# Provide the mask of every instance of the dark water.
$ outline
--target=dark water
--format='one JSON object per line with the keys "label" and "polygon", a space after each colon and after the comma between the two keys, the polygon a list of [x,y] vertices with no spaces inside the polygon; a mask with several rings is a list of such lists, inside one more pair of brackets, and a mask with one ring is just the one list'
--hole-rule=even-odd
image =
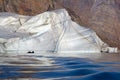
{"label": "dark water", "polygon": [[0,68],[0,80],[8,79],[13,80],[18,80],[16,79],[23,80],[21,79],[32,80],[42,80],[46,79],[55,80],[120,80],[120,64],[119,60],[117,61],[109,61],[103,60],[105,61],[99,61],[87,58],[82,58],[64,57],[54,57],[36,56],[14,56],[10,57],[6,56],[5,57],[1,56],[1,60],[4,59],[6,60],[1,61]]}

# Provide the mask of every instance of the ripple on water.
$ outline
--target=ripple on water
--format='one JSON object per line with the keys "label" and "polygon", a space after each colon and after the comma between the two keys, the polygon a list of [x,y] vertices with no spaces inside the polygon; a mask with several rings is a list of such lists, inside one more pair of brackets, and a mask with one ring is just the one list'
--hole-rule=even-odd
{"label": "ripple on water", "polygon": [[[118,62],[98,62],[98,63],[93,61],[89,59],[81,58],[77,58],[55,57],[44,57],[52,60],[53,60],[52,65],[48,66],[29,66],[31,65],[25,66],[16,66],[4,65],[0,65],[0,79],[15,78],[33,78],[44,79],[61,80],[120,80],[120,67],[113,66],[109,66],[108,64],[113,65],[119,65],[120,63]],[[36,56],[37,60],[39,59],[37,58],[45,58],[42,56]],[[33,58],[32,56],[27,56],[27,60],[28,58]],[[32,63],[35,65],[41,63]],[[31,64],[31,62],[26,63],[29,64]],[[14,64],[16,63],[12,63],[10,64]],[[25,60],[25,55],[24,58]],[[34,57],[35,60],[35,55]]]}
{"label": "ripple on water", "polygon": [[84,77],[78,80],[120,80],[120,72],[99,72],[101,73],[97,73],[93,75],[89,75]]}
{"label": "ripple on water", "polygon": [[58,71],[48,72],[40,72],[32,74],[32,77],[35,78],[58,78],[63,77],[76,76],[81,76],[91,74],[98,72],[99,71],[88,69],[74,69],[76,70],[71,70],[65,71],[67,70],[62,71]]}

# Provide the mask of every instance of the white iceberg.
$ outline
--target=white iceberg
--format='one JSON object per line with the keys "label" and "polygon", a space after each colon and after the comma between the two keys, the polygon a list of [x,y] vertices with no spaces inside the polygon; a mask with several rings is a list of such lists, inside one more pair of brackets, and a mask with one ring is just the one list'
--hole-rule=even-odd
{"label": "white iceberg", "polygon": [[4,53],[11,53],[9,52],[15,53],[13,52],[22,53],[22,52],[26,53],[30,51],[39,52],[47,52],[66,53],[92,53],[111,52],[117,52],[117,48],[114,48],[110,47],[99,38],[94,31],[88,28],[83,27],[71,20],[71,18],[68,13],[65,9],[61,9],[59,10],[50,11],[34,16],[26,16],[9,13],[0,13],[0,51]]}

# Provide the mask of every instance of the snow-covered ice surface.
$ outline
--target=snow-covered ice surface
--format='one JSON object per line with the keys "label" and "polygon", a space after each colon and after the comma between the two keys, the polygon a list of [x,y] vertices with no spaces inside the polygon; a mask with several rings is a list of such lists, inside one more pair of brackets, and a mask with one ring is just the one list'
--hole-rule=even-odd
{"label": "snow-covered ice surface", "polygon": [[65,9],[62,9],[58,10],[50,11],[34,16],[26,16],[9,13],[0,13],[0,52],[5,53],[26,53],[30,51],[38,52],[48,52],[67,53],[100,53],[101,51],[104,52],[116,52],[117,50],[117,48],[112,48],[110,47],[99,38],[94,31],[88,28],[83,27],[72,21],[71,18]]}

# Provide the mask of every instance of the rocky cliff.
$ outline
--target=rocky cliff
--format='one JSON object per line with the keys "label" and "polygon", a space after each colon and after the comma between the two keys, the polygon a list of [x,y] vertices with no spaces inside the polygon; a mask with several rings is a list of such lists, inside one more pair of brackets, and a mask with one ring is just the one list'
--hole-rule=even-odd
{"label": "rocky cliff", "polygon": [[111,46],[116,47],[116,46],[120,48],[120,35],[119,37],[120,31],[120,14],[120,0],[0,0],[0,11],[3,12],[12,12],[21,14],[26,15],[35,15],[41,13],[45,11],[57,9],[62,8],[66,8],[74,21],[75,21],[81,25],[92,28],[92,29],[96,31],[96,33],[100,36],[103,41],[107,43]]}

